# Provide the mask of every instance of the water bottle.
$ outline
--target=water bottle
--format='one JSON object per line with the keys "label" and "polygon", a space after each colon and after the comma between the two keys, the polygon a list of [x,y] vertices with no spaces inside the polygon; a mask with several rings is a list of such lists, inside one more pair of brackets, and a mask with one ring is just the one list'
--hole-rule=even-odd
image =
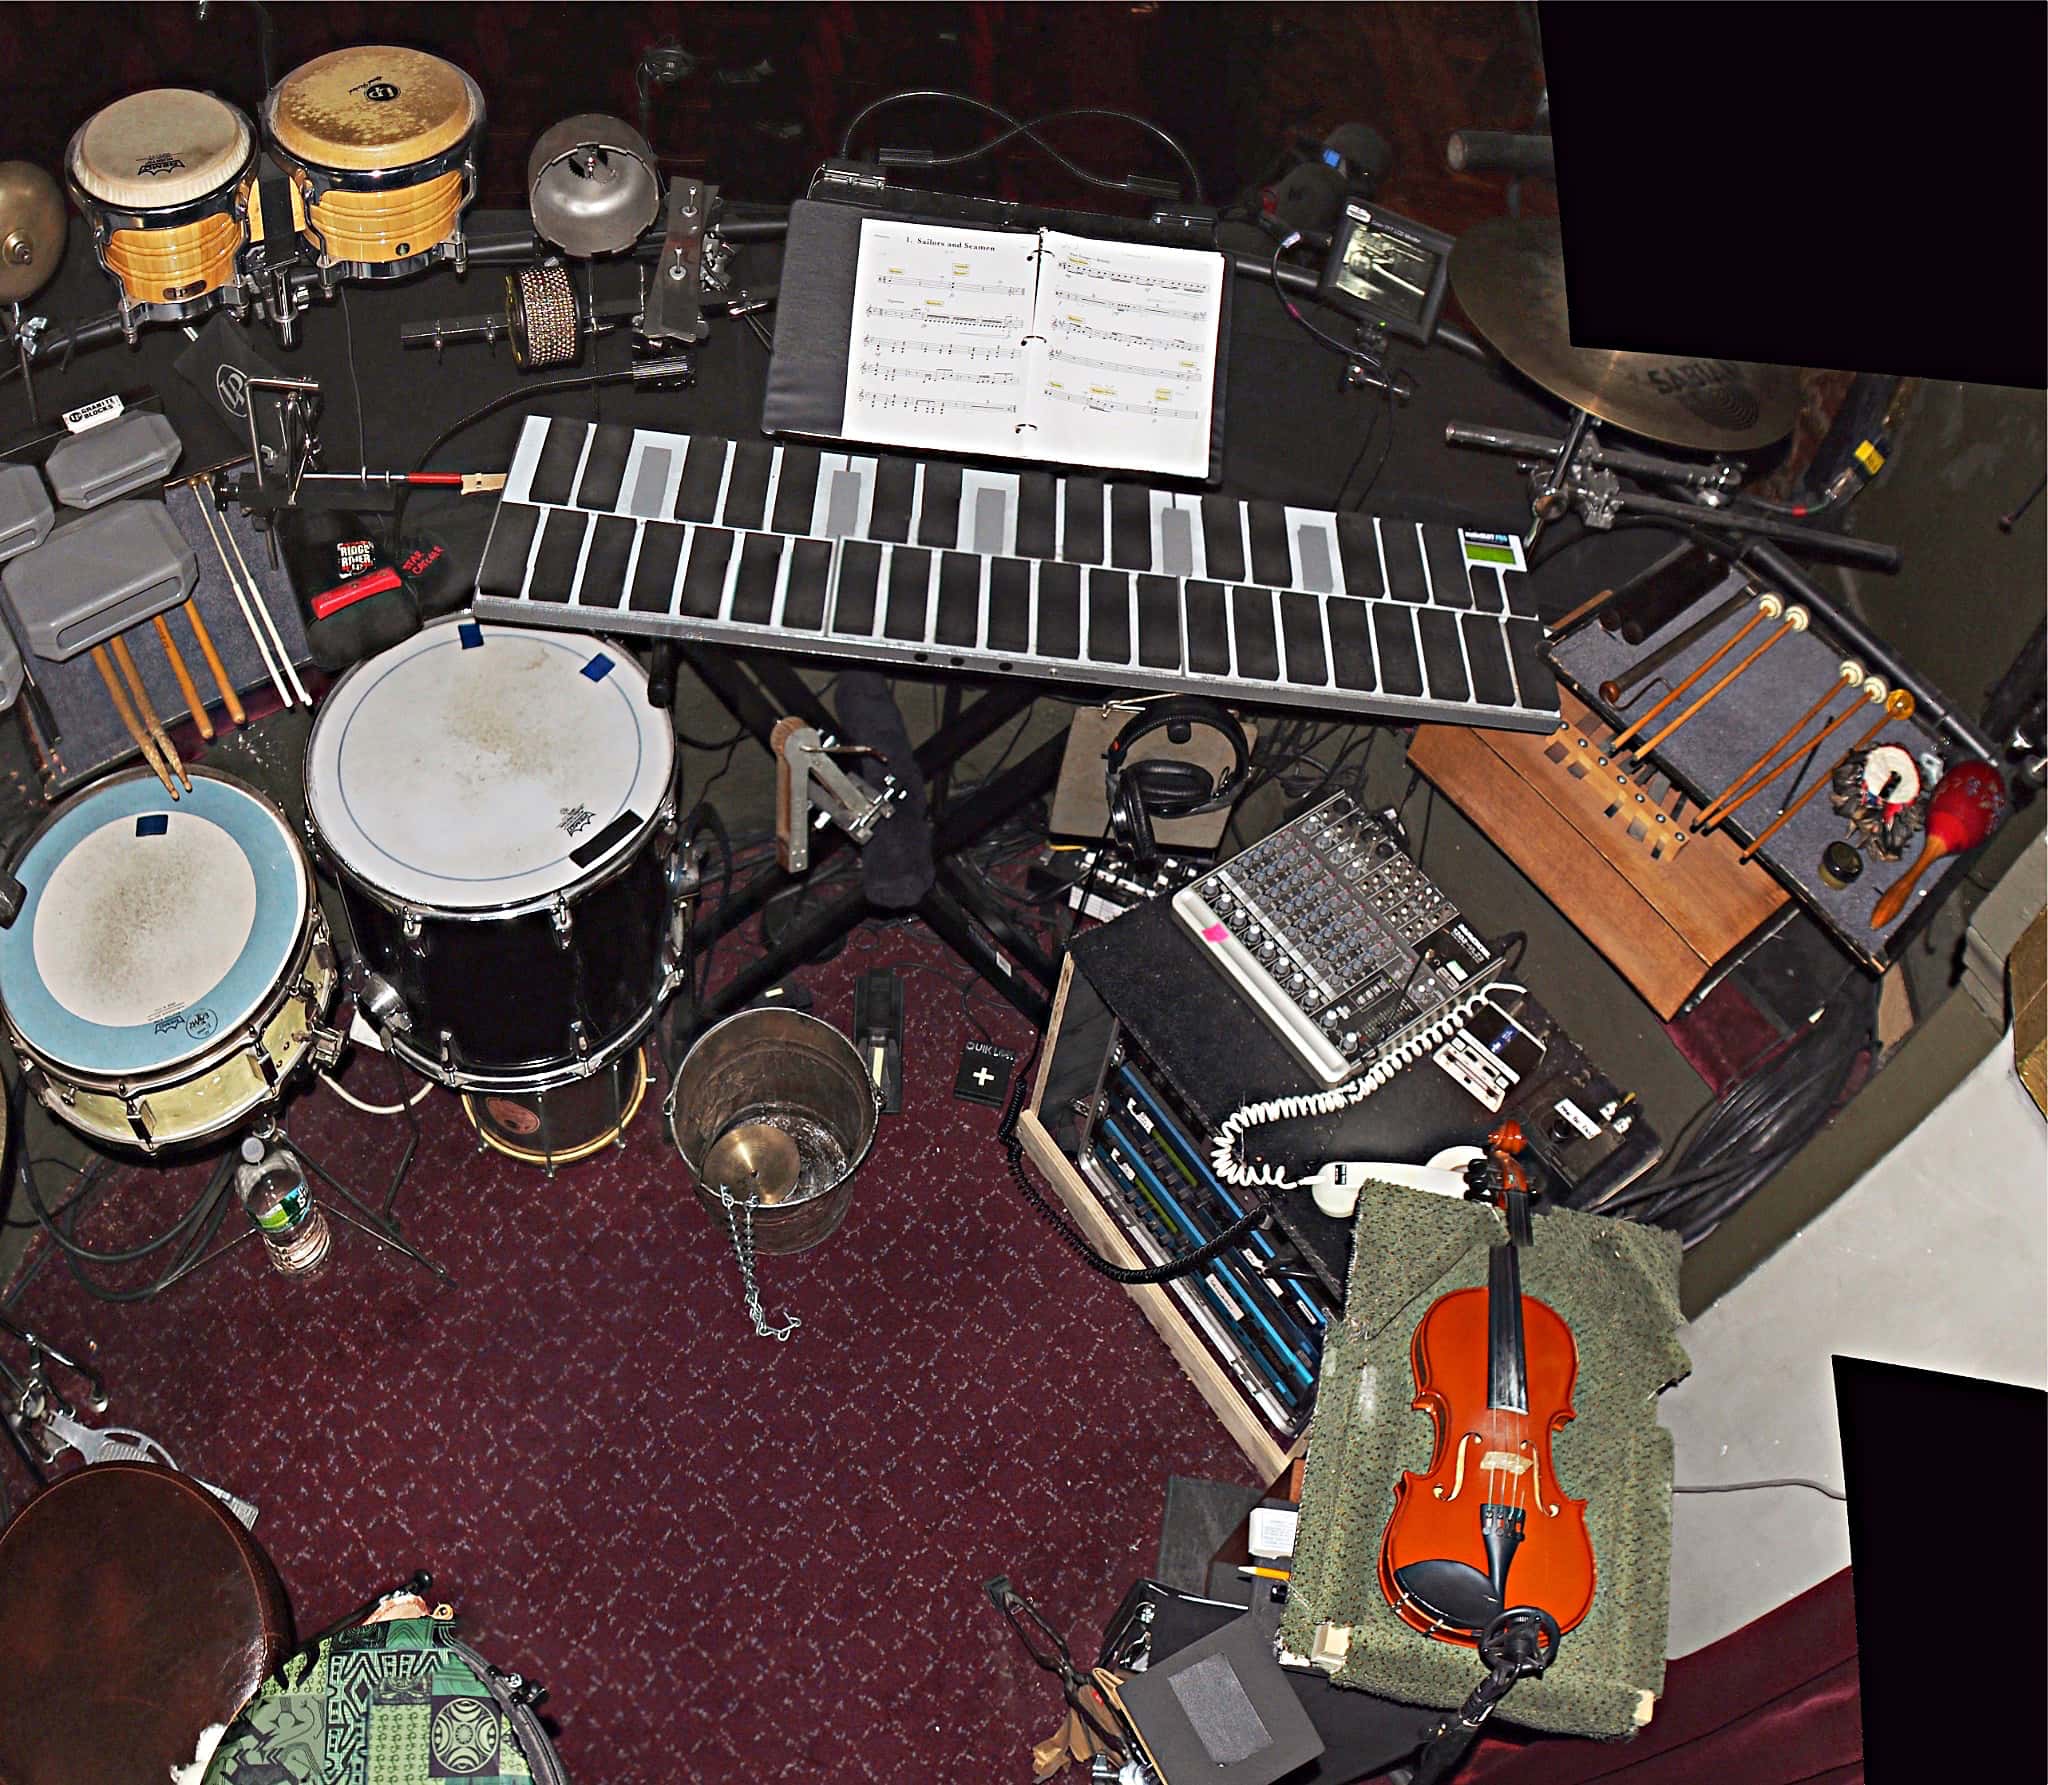
{"label": "water bottle", "polygon": [[273,1266],[286,1273],[310,1273],[324,1262],[331,1247],[331,1231],[325,1216],[315,1204],[309,1185],[295,1157],[283,1146],[269,1146],[253,1135],[243,1141],[236,1179],[237,1195],[264,1240]]}

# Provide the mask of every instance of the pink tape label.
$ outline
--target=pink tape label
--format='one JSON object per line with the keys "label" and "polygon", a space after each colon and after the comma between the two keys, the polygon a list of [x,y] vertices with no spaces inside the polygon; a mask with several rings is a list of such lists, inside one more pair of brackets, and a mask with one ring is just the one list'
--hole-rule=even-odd
{"label": "pink tape label", "polygon": [[1213,944],[1219,944],[1227,940],[1229,933],[1225,926],[1219,923],[1206,927],[1202,932],[1203,939]]}

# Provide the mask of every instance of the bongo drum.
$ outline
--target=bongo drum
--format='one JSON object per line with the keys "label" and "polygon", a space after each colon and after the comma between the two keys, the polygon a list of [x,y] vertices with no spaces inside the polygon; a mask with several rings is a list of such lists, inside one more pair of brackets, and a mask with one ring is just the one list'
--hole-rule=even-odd
{"label": "bongo drum", "polygon": [[476,150],[484,119],[483,98],[474,80],[449,62],[423,52],[388,46],[357,46],[318,57],[288,74],[266,98],[264,132],[273,154],[292,182],[294,222],[315,251],[323,280],[330,288],[344,279],[384,280],[402,277],[443,260],[465,265],[460,215],[476,195]]}
{"label": "bongo drum", "polygon": [[[648,704],[646,676],[629,656],[587,636],[487,625],[455,615],[347,672],[322,700],[307,743],[306,794],[319,859],[336,877],[360,959],[373,980],[358,1000],[395,1056],[436,1082],[473,1095],[510,1143],[546,1163],[621,1124],[644,1079],[637,1048],[678,974],[674,911],[674,736],[666,711]],[[553,1092],[601,1074],[614,1106],[606,1120]]]}
{"label": "bongo drum", "polygon": [[248,243],[261,237],[260,219],[251,203],[256,147],[251,123],[241,111],[207,92],[161,87],[130,95],[96,112],[72,137],[66,153],[69,193],[92,229],[96,258],[116,284],[123,329],[132,343],[141,322],[186,320],[225,305],[240,309],[254,292],[243,289],[242,258]]}
{"label": "bongo drum", "polygon": [[337,986],[337,966],[303,849],[280,811],[259,793],[217,773],[193,768],[191,789],[174,807],[150,772],[138,768],[98,782],[59,805],[34,834],[12,871],[26,892],[20,914],[0,936],[0,1012],[31,1088],[53,1116],[97,1141],[151,1153],[218,1135],[279,1098],[290,1075],[312,1055],[330,1059],[341,1038],[320,1026]]}

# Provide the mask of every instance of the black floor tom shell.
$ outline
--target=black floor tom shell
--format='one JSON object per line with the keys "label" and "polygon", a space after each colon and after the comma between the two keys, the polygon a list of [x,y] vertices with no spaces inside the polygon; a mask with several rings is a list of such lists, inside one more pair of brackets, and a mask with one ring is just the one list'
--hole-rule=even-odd
{"label": "black floor tom shell", "polygon": [[323,701],[310,734],[304,780],[318,857],[338,881],[365,977],[357,1003],[396,1056],[439,1083],[469,1092],[531,1092],[569,1083],[607,1067],[644,1036],[676,973],[674,739],[667,712],[648,704],[645,673],[622,651],[587,637],[489,625],[456,615],[347,672]]}

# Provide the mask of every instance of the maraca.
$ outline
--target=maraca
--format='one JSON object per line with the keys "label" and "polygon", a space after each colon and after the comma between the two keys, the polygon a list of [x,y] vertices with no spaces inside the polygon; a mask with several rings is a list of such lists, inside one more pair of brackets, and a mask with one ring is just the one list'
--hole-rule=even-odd
{"label": "maraca", "polygon": [[1934,789],[1925,816],[1925,843],[1919,858],[1885,893],[1872,912],[1871,927],[1882,929],[1899,917],[1918,878],[1937,859],[1975,847],[1989,837],[2004,815],[2008,795],[2002,778],[1991,765],[1980,760],[1965,760],[1949,770]]}

